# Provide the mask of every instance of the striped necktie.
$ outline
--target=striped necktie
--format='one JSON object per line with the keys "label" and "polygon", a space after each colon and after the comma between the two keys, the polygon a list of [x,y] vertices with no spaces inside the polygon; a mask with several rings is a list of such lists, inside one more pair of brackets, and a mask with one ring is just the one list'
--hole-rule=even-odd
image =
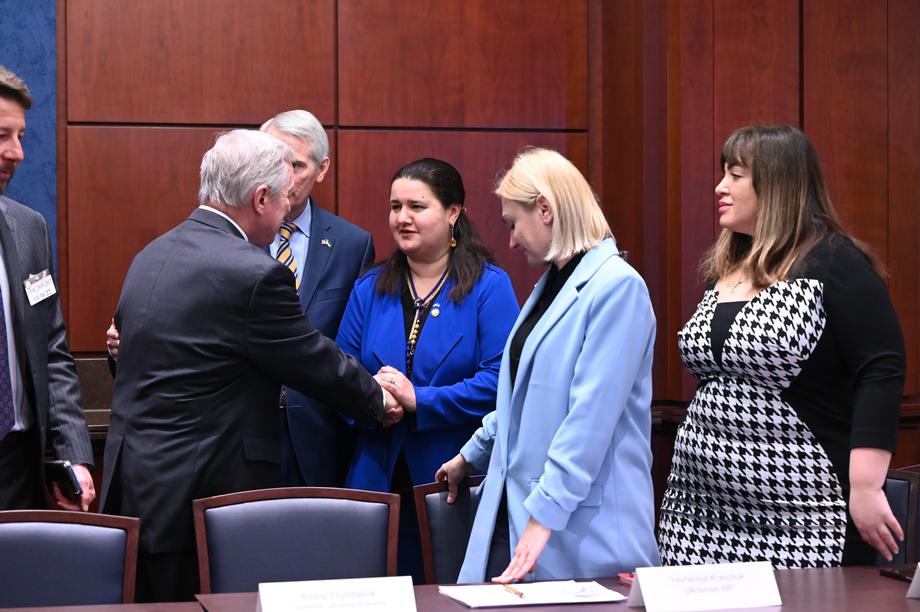
{"label": "striped necktie", "polygon": [[284,222],[281,226],[279,230],[280,239],[276,259],[285,266],[291,270],[295,278],[295,288],[299,291],[300,283],[300,278],[297,273],[297,266],[291,244],[291,237],[299,228],[293,223]]}

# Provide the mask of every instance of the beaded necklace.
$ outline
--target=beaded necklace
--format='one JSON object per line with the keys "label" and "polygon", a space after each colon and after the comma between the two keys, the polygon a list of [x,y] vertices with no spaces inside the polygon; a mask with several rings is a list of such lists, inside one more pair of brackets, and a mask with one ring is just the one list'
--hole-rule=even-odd
{"label": "beaded necklace", "polygon": [[446,267],[443,273],[429,293],[423,297],[419,297],[412,278],[411,271],[406,274],[409,289],[415,312],[408,339],[406,349],[406,359],[407,369],[411,369],[411,365],[413,360],[423,318],[438,292],[441,290],[447,279],[448,270]]}

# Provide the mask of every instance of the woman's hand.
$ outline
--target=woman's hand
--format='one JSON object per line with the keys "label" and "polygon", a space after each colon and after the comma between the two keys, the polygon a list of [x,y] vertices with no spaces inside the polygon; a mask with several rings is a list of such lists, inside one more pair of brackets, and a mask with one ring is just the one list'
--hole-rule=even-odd
{"label": "woman's hand", "polygon": [[898,551],[898,541],[903,541],[904,537],[903,531],[893,514],[882,488],[888,469],[891,453],[882,449],[862,448],[851,449],[850,460],[850,489],[849,508],[851,516],[862,538],[873,547],[889,562]]}
{"label": "woman's hand", "polygon": [[402,407],[395,398],[384,389],[384,414],[381,420],[382,427],[391,427],[400,421],[404,415],[404,411]]}
{"label": "woman's hand", "polygon": [[441,482],[446,480],[448,484],[448,492],[447,503],[450,504],[455,501],[457,494],[458,484],[467,477],[473,473],[474,469],[473,465],[466,461],[464,457],[458,453],[454,458],[444,464],[436,471],[435,480]]}
{"label": "woman's hand", "polygon": [[416,399],[414,387],[407,377],[400,371],[390,366],[384,365],[374,377],[380,385],[390,393],[396,399],[406,412],[416,412]]}
{"label": "woman's hand", "polygon": [[550,529],[545,527],[531,517],[518,543],[509,565],[500,576],[492,578],[492,582],[505,584],[523,579],[527,573],[534,571],[537,561],[552,533]]}

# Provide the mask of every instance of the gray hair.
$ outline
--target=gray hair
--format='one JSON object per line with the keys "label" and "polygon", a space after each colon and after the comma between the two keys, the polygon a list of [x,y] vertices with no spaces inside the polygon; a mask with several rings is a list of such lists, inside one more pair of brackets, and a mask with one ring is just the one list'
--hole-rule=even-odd
{"label": "gray hair", "polygon": [[9,69],[0,64],[0,98],[4,98],[13,100],[20,104],[24,109],[28,110],[32,104],[32,95],[24,81]]}
{"label": "gray hair", "polygon": [[324,128],[317,118],[311,113],[305,110],[291,110],[280,113],[262,124],[260,130],[264,132],[272,126],[280,132],[302,139],[312,145],[312,156],[315,163],[319,165],[328,157],[329,151],[328,137]]}
{"label": "gray hair", "polygon": [[222,203],[232,208],[240,208],[250,201],[258,187],[262,185],[268,186],[270,197],[276,197],[290,184],[293,153],[285,143],[255,130],[236,129],[220,135],[210,150],[206,152],[201,162],[200,173],[199,204]]}

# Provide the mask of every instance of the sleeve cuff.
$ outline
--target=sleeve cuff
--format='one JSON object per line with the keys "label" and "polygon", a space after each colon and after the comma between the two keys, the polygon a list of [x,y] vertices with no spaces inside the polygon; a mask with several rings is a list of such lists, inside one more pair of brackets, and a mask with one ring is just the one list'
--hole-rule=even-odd
{"label": "sleeve cuff", "polygon": [[531,492],[524,502],[524,507],[532,517],[542,525],[554,531],[559,531],[564,530],[570,517],[570,513],[565,511],[558,506],[553,500],[548,497],[539,483]]}
{"label": "sleeve cuff", "polygon": [[474,435],[460,450],[460,454],[479,471],[484,473],[487,471],[490,455],[480,442],[479,437]]}

